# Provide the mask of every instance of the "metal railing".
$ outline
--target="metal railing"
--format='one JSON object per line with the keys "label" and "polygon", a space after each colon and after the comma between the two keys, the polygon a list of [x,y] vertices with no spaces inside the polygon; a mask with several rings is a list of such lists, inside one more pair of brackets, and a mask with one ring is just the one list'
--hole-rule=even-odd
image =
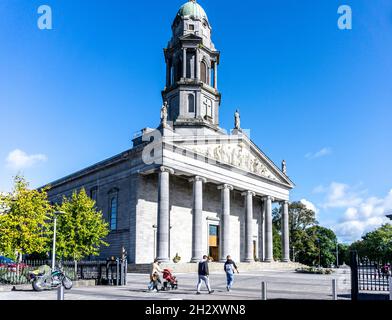
{"label": "metal railing", "polygon": [[352,281],[352,299],[354,300],[358,299],[358,297],[361,291],[368,292],[392,292],[392,289],[390,284],[392,276],[391,271],[391,263],[386,261],[372,261],[368,259],[360,257],[357,252],[353,251],[349,254],[351,254],[350,262]]}
{"label": "metal railing", "polygon": [[359,290],[366,291],[389,291],[389,279],[391,276],[390,270],[387,264],[374,263],[370,261],[366,260],[358,263],[358,284]]}
{"label": "metal railing", "polygon": [[[61,261],[58,266],[61,267],[65,274],[74,281],[81,280],[95,280],[97,285],[126,285],[127,265],[127,260],[116,259],[112,260],[90,261],[78,261],[76,264],[75,261]],[[51,266],[51,260],[27,260],[16,264],[4,264],[0,266],[0,285],[20,285],[29,283],[29,273],[38,269],[43,266]]]}

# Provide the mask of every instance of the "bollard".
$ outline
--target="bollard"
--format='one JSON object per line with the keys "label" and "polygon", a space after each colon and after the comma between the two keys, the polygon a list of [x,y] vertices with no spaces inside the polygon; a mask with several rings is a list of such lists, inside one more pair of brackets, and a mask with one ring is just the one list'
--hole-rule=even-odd
{"label": "bollard", "polygon": [[127,258],[125,261],[125,276],[124,285],[127,285],[127,277],[128,269]]}
{"label": "bollard", "polygon": [[60,301],[64,300],[64,287],[62,284],[57,290],[57,300],[62,300]]}
{"label": "bollard", "polygon": [[261,300],[266,301],[267,299],[267,284],[266,282],[262,282],[261,287]]}
{"label": "bollard", "polygon": [[334,279],[332,281],[332,294],[333,300],[338,300],[337,287],[337,281],[338,280]]}
{"label": "bollard", "polygon": [[120,284],[120,264],[119,259],[116,259],[116,286],[119,286]]}
{"label": "bollard", "polygon": [[392,276],[390,276],[389,279],[389,289],[390,293],[389,298],[392,302]]}

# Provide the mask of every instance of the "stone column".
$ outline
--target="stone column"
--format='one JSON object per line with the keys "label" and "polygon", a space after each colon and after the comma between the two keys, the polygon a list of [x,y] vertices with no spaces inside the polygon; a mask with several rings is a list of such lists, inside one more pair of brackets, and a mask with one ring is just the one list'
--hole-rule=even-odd
{"label": "stone column", "polygon": [[245,257],[244,261],[250,263],[250,262],[254,262],[253,247],[253,232],[252,228],[253,218],[253,198],[255,195],[255,193],[251,191],[248,191],[241,194],[246,197],[245,198]]}
{"label": "stone column", "polygon": [[187,72],[186,68],[187,70],[187,49],[185,48],[183,48],[183,78],[185,79],[187,75],[186,70]]}
{"label": "stone column", "polygon": [[158,214],[157,237],[157,253],[159,261],[163,262],[167,262],[170,260],[169,255],[169,191],[169,175],[174,173],[173,170],[165,167],[161,167],[159,171],[158,198]]}
{"label": "stone column", "polygon": [[221,237],[220,238],[220,261],[225,263],[227,256],[231,254],[230,249],[230,195],[230,191],[233,190],[233,186],[226,184],[218,187],[222,192],[221,199],[222,206],[220,232]]}
{"label": "stone column", "polygon": [[214,87],[217,91],[218,87],[218,65],[217,60],[214,65]]}
{"label": "stone column", "polygon": [[263,199],[261,201],[261,208],[259,224],[259,259],[260,261],[264,261],[265,257],[265,222],[265,203]]}
{"label": "stone column", "polygon": [[203,183],[206,183],[206,179],[198,176],[197,176],[190,180],[190,182],[193,182],[193,214],[192,237],[192,257],[191,262],[196,262],[200,261],[203,255],[202,239],[203,235],[202,230],[202,223],[203,201]]}
{"label": "stone column", "polygon": [[290,257],[289,236],[289,205],[287,201],[283,201],[281,207],[281,211],[282,215],[281,224],[282,244],[282,261],[284,262],[288,262],[290,261]]}
{"label": "stone column", "polygon": [[268,195],[265,199],[265,262],[273,262],[273,234],[272,215],[272,197]]}
{"label": "stone column", "polygon": [[199,58],[200,60],[199,55],[200,57],[199,51],[200,50],[196,49],[196,57],[195,61],[196,67],[196,80],[199,81],[200,81],[200,63]]}

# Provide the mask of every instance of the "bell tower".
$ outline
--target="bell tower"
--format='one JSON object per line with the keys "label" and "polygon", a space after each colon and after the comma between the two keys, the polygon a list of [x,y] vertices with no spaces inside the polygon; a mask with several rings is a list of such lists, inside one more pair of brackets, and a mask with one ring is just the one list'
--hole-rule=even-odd
{"label": "bell tower", "polygon": [[219,124],[219,108],[221,100],[221,95],[218,90],[218,69],[220,52],[216,50],[211,38],[211,27],[207,16],[203,8],[194,0],[190,0],[179,9],[172,25],[172,37],[164,51],[166,66],[166,85],[162,93],[163,101],[168,103],[168,121],[173,122],[173,127],[194,127],[205,126],[218,131]]}

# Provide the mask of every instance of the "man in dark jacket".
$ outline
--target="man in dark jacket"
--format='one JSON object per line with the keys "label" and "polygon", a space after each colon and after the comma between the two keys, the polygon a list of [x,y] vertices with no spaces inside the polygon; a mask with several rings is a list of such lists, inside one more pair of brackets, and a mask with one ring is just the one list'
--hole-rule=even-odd
{"label": "man in dark jacket", "polygon": [[213,289],[212,291],[211,289],[209,281],[209,271],[208,262],[208,258],[205,254],[205,256],[203,256],[203,260],[200,261],[198,265],[198,276],[199,278],[197,286],[197,294],[201,294],[200,291],[202,283],[203,282],[204,282],[210,294],[214,293]]}

